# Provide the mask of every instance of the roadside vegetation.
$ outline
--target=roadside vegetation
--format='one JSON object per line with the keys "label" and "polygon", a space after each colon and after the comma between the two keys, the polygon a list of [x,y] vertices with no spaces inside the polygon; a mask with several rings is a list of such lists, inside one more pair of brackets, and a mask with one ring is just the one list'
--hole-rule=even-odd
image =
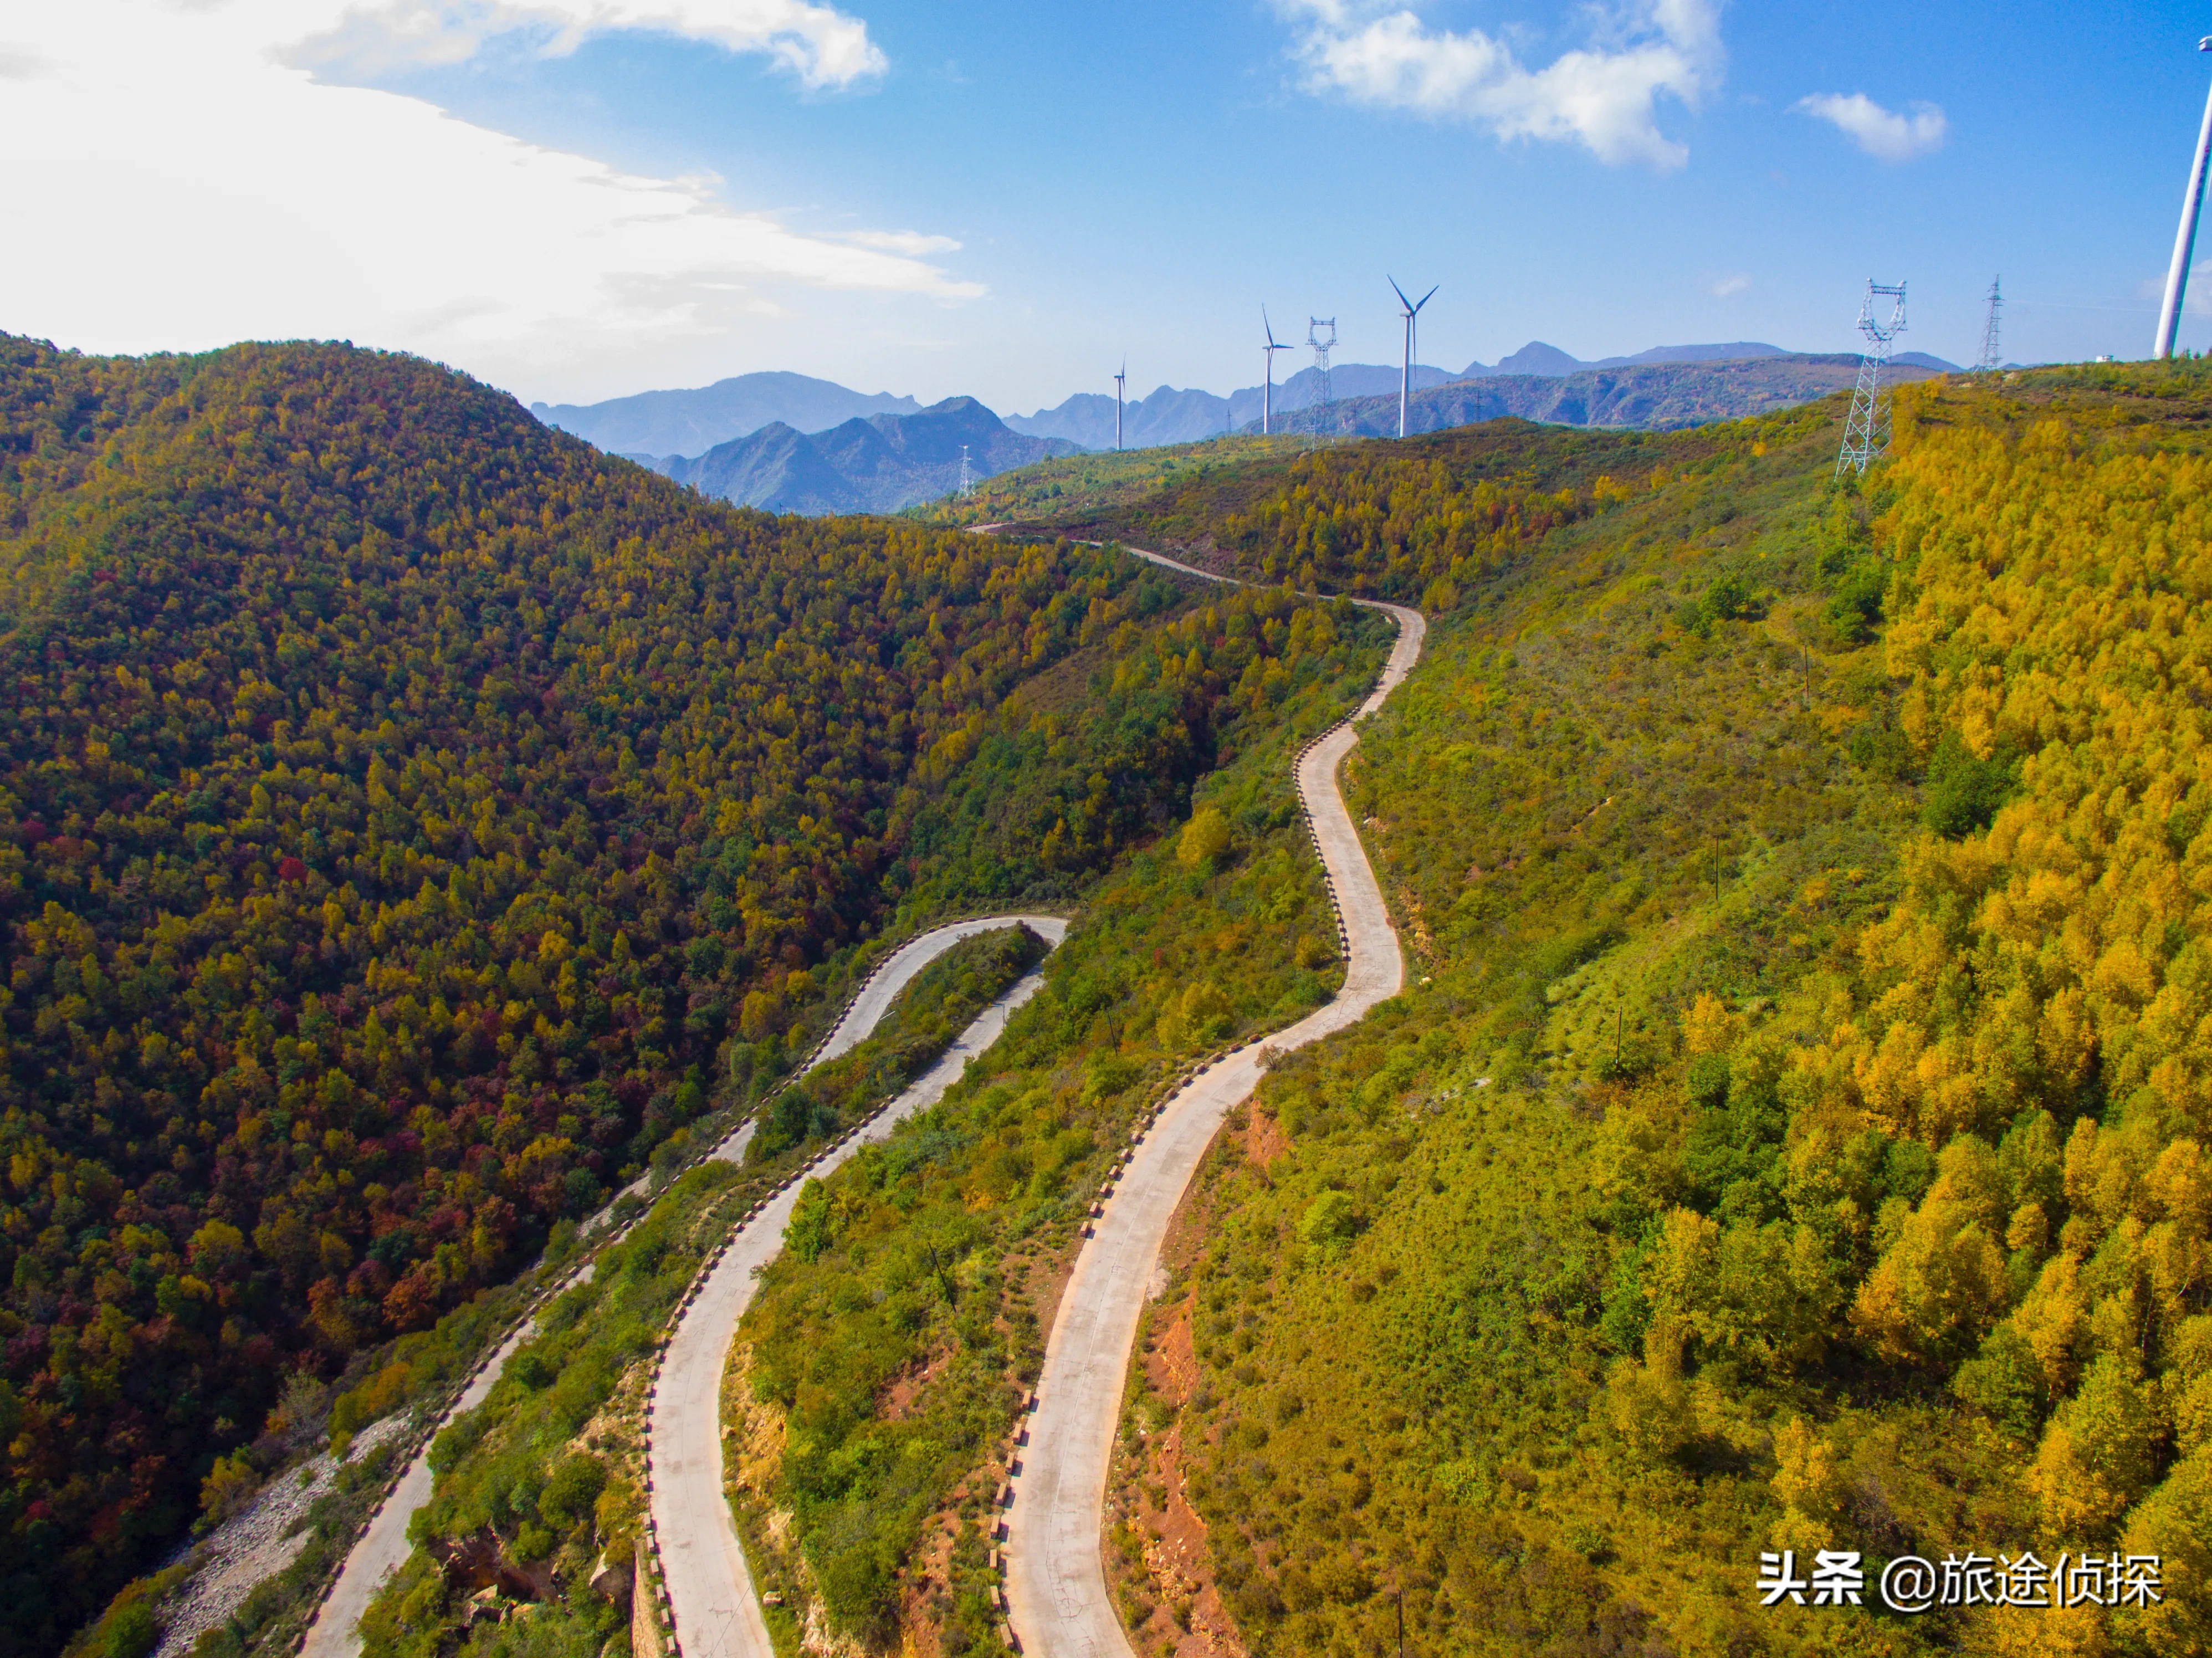
{"label": "roadside vegetation", "polygon": [[[816,1149],[898,1090],[1042,953],[1042,941],[1024,928],[968,939],[919,975],[871,1039],[769,1100],[741,1172],[720,1164],[680,1176],[650,1212],[651,1236],[666,1243],[648,1270],[602,1266],[623,1289],[563,1294],[544,1337],[509,1363],[509,1382],[439,1440],[437,1496],[415,1522],[416,1553],[371,1613],[372,1640],[409,1652],[592,1651],[619,1633],[614,1609],[636,1532],[643,1346],[731,1217]],[[937,915],[952,897],[1030,902],[1178,815],[1177,791],[1231,751],[1317,726],[1378,665],[1383,625],[1347,606],[1310,604],[1274,592],[1222,595],[1165,581],[1146,623],[1121,623],[985,720],[958,728],[925,758],[924,780],[935,794],[912,835],[920,917]],[[1328,926],[1294,860],[1280,855],[1264,869],[1264,895],[1283,914],[1315,914],[1313,938],[1267,937],[1262,946],[1291,964],[1291,980],[1218,987],[1191,1002],[1187,980],[1170,986],[1164,1052],[1181,1053],[1212,1040],[1261,993],[1320,1000]],[[852,1169],[915,1163],[916,1143],[939,1148],[920,1161],[967,1153],[942,1108],[802,1197],[787,1259],[810,1265],[829,1254],[850,1222]],[[1284,834],[1293,817],[1278,801],[1261,808],[1232,795],[1199,814],[1187,859],[1182,830],[1169,840],[1174,893],[1226,870],[1239,812]],[[671,1137],[666,1150],[679,1158],[757,1093],[774,1070],[739,1026],[721,1061],[724,1111]],[[335,1415],[348,1425],[407,1395],[387,1365],[338,1402]],[[810,1366],[835,1367],[853,1354],[858,1325],[801,1330]],[[590,1503],[541,1500],[556,1481],[605,1476]],[[898,1535],[902,1515],[886,1499],[870,1505],[868,1546]],[[945,1219],[927,1206],[911,1217],[927,1238]],[[889,1200],[910,1210],[919,1188],[912,1180]],[[897,1367],[900,1351],[884,1345],[867,1361]],[[1055,1005],[1049,987],[1031,1007]],[[1061,784],[1089,774],[1076,795]],[[954,1435],[948,1455],[971,1448]]]}
{"label": "roadside vegetation", "polygon": [[810,1615],[833,1636],[952,1654],[994,1641],[984,1520],[1021,1390],[1036,1376],[1056,1295],[1101,1173],[1134,1121],[1189,1057],[1295,1021],[1332,993],[1339,975],[1333,922],[1289,775],[1295,749],[1364,697],[1388,649],[1391,624],[1352,606],[1297,607],[1275,592],[1203,592],[1184,654],[1158,652],[1148,672],[1245,684],[1251,641],[1281,626],[1292,666],[1263,698],[1239,703],[1221,727],[1220,767],[1199,786],[1193,811],[1179,831],[1126,857],[1086,896],[1077,927],[1048,964],[1045,987],[940,1106],[849,1163],[808,1197],[818,1222],[769,1270],[734,1349],[729,1424],[746,1446],[736,1502],[757,1580],[783,1600],[771,1626],[793,1651]]}
{"label": "roadside vegetation", "polygon": [[591,1278],[557,1297],[482,1404],[441,1430],[430,1450],[437,1491],[410,1528],[417,1549],[363,1619],[368,1648],[400,1658],[452,1652],[597,1655],[613,1637],[625,1641],[643,1505],[642,1371],[677,1302],[735,1218],[823,1142],[864,1120],[933,1060],[968,1023],[1027,972],[1043,952],[1043,940],[1023,927],[963,940],[915,975],[867,1040],[779,1094],[739,1163],[706,1163],[678,1176],[627,1238],[601,1253]]}
{"label": "roadside vegetation", "polygon": [[[1431,632],[1429,664],[1368,729],[1347,781],[1410,950],[1408,992],[1335,1041],[1285,1060],[1262,1085],[1249,1133],[1218,1146],[1202,1185],[1213,1223],[1148,1333],[1115,1503],[1124,1589],[1151,1651],[1179,1648],[1193,1605],[1254,1654],[1389,1648],[1402,1595],[1408,1649],[2179,1654],[2212,1649],[2212,1208],[2201,986],[2206,672],[2203,425],[2212,378],[2194,366],[2054,372],[1900,392],[1893,455],[1859,487],[1832,479],[1834,428],[1803,413],[1693,434],[1703,456],[1643,475],[1474,579]],[[1760,1550],[1900,1555],[2160,1555],[2166,1598],[2147,1608],[1960,1611],[1922,1618],[1757,1602]],[[1144,1544],[1174,1524],[1158,1448],[1172,1439],[1203,1539],[1204,1585],[1170,1582]],[[1419,581],[1419,527],[1376,544]],[[1344,494],[1398,485],[1378,459]]]}

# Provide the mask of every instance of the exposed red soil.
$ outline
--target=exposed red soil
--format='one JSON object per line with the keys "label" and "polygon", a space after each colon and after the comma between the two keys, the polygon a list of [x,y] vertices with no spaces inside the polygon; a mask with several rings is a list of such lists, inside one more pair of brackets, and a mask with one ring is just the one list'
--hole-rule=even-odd
{"label": "exposed red soil", "polygon": [[[1143,1612],[1128,1631],[1139,1658],[1249,1658],[1247,1645],[1214,1581],[1206,1525],[1188,1500],[1185,1427],[1181,1420],[1144,1437],[1137,1452],[1118,1455],[1109,1482],[1109,1527],[1117,1520],[1134,1533],[1140,1560],[1134,1563],[1109,1541],[1106,1570],[1125,1613]],[[1278,1120],[1248,1107],[1232,1116],[1170,1224],[1161,1256],[1169,1281],[1187,1284],[1174,1302],[1155,1307],[1147,1319],[1138,1356],[1150,1392],[1178,1409],[1189,1400],[1201,1379],[1194,1337],[1198,1290],[1186,1281],[1212,1227],[1221,1175],[1237,1160],[1264,1169],[1290,1148]]]}
{"label": "exposed red soil", "polygon": [[1250,1121],[1245,1135],[1245,1154],[1249,1163],[1265,1169],[1290,1150],[1290,1142],[1275,1116],[1255,1109],[1249,1113]]}

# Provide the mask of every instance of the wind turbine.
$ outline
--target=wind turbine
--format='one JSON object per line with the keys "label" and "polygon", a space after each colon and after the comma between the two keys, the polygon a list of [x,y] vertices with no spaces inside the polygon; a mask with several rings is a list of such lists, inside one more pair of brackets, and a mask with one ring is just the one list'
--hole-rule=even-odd
{"label": "wind turbine", "polygon": [[1418,313],[1425,305],[1440,286],[1433,287],[1419,303],[1410,301],[1393,277],[1389,279],[1401,303],[1402,315],[1406,325],[1405,351],[1401,370],[1401,386],[1399,435],[1401,439],[1407,434],[1410,385],[1410,369],[1414,360]]}
{"label": "wind turbine", "polygon": [[1263,329],[1265,332],[1266,343],[1263,349],[1266,375],[1263,394],[1263,435],[1271,432],[1272,398],[1272,368],[1273,355],[1293,348],[1273,341],[1271,326],[1263,305]]}
{"label": "wind turbine", "polygon": [[1123,446],[1123,398],[1126,378],[1126,356],[1121,369],[1114,377],[1116,386],[1116,452],[1121,452]]}

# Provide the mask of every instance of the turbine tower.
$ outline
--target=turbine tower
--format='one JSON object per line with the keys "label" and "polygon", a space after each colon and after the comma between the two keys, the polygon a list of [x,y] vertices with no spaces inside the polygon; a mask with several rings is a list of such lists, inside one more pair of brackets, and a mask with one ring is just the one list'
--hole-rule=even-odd
{"label": "turbine tower", "polygon": [[1401,404],[1398,436],[1401,439],[1407,435],[1411,367],[1414,361],[1418,313],[1438,289],[1434,285],[1420,302],[1410,301],[1391,276],[1389,282],[1400,301],[1406,328],[1404,355],[1401,368]]}
{"label": "turbine tower", "polygon": [[2000,314],[2002,303],[1999,279],[1994,278],[1987,296],[1987,314],[1981,350],[1975,365],[1975,373],[1989,373],[1998,369],[2002,358],[2000,342]]}
{"label": "turbine tower", "polygon": [[[1869,279],[1857,325],[1867,343],[1862,355],[1854,398],[1834,476],[1840,478],[1847,469],[1863,476],[1870,461],[1886,453],[1890,440],[1890,401],[1881,383],[1882,367],[1887,364],[1893,340],[1906,328],[1906,285],[1884,285]],[[1876,307],[1880,298],[1894,301],[1891,314],[1886,324],[1878,317]]]}
{"label": "turbine tower", "polygon": [[[2199,214],[2206,183],[2209,155],[2212,155],[2212,93],[2208,93],[2208,100],[2198,137],[2166,282],[2153,355],[2157,361],[2171,358],[2182,307]],[[2199,52],[2212,52],[2212,35],[2200,39]]]}
{"label": "turbine tower", "polygon": [[1272,419],[1272,364],[1273,354],[1294,348],[1273,341],[1271,326],[1263,305],[1263,327],[1266,343],[1263,348],[1266,374],[1263,393],[1263,434],[1270,433]]}
{"label": "turbine tower", "polygon": [[1121,368],[1114,377],[1116,386],[1116,452],[1121,452],[1123,446],[1123,398],[1126,379],[1126,357]]}
{"label": "turbine tower", "polygon": [[[1329,355],[1337,343],[1336,322],[1334,319],[1324,319],[1310,318],[1309,344],[1314,351],[1319,385],[1318,404],[1325,407],[1333,402],[1329,363]],[[1324,326],[1330,331],[1325,341],[1321,337],[1318,331]]]}

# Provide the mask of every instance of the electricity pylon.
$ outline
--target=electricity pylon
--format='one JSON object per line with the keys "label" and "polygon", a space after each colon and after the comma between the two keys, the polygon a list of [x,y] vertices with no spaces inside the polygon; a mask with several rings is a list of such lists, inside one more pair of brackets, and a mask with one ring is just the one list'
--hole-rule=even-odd
{"label": "electricity pylon", "polygon": [[1987,315],[1981,351],[1975,365],[1975,373],[1989,373],[1999,368],[2002,358],[2000,345],[2000,314],[2002,303],[1999,280],[1994,277],[1987,298]]}
{"label": "electricity pylon", "polygon": [[[1867,343],[1862,355],[1853,402],[1834,476],[1840,478],[1846,470],[1863,475],[1870,461],[1887,452],[1890,439],[1890,401],[1881,384],[1881,371],[1887,362],[1893,341],[1906,326],[1905,284],[1883,285],[1869,279],[1858,325]],[[1877,300],[1885,298],[1893,301],[1892,313],[1886,323],[1876,315]]]}
{"label": "electricity pylon", "polygon": [[[1318,404],[1325,406],[1333,402],[1329,355],[1337,343],[1336,324],[1334,319],[1324,319],[1310,318],[1309,343],[1313,350],[1318,381]],[[1325,327],[1329,331],[1325,340],[1320,334],[1319,331]]]}

